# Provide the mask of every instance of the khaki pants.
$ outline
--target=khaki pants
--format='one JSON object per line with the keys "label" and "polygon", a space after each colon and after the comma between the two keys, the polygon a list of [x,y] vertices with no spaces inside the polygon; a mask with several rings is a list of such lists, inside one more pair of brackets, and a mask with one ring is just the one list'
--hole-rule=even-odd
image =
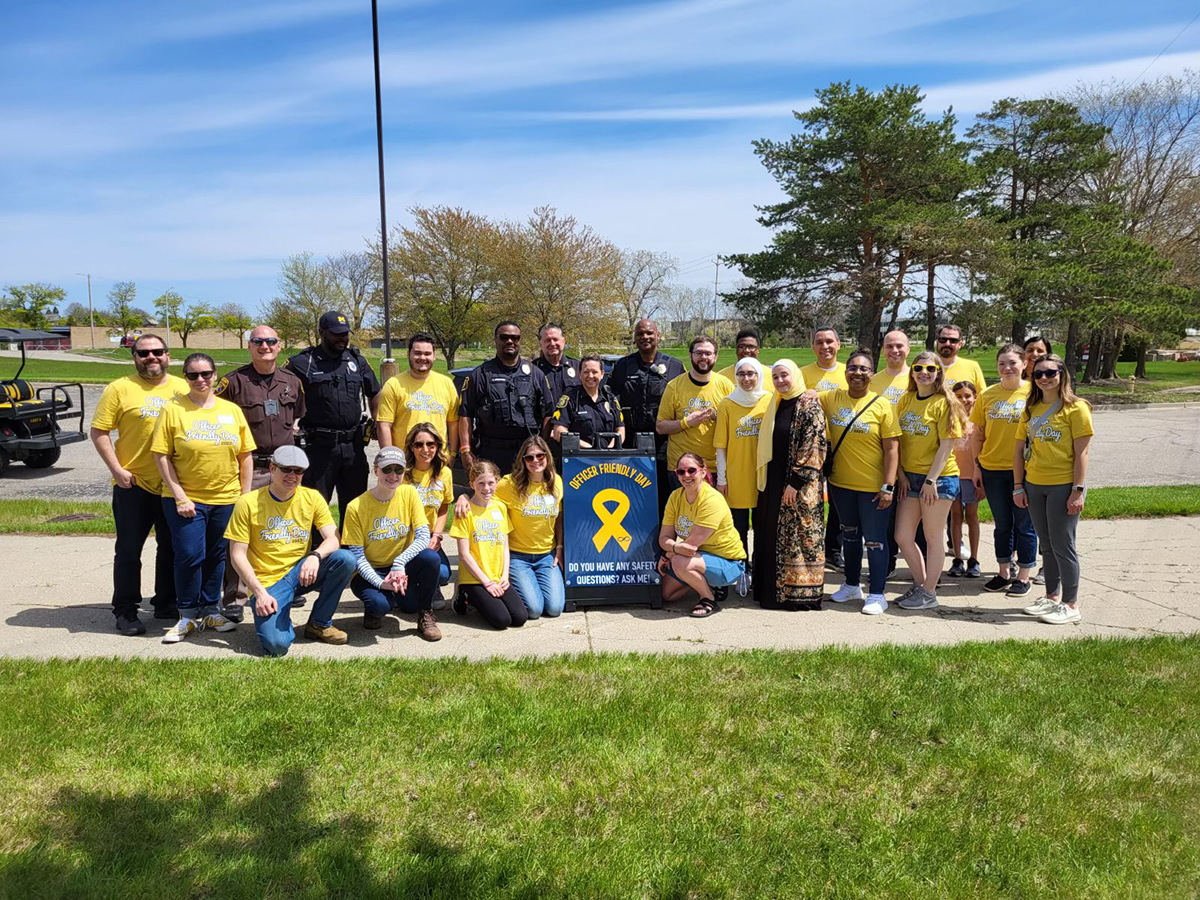
{"label": "khaki pants", "polygon": [[[238,606],[245,606],[248,599],[248,590],[237,574],[227,557],[224,575],[223,586],[223,599],[222,603],[223,607]],[[252,476],[252,489],[257,489],[268,485],[272,479],[269,470],[258,471],[257,467]]]}

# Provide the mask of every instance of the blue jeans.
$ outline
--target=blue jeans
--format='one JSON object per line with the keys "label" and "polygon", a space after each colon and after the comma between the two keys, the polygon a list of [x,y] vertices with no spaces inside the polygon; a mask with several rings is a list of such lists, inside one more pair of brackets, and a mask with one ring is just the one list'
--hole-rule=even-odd
{"label": "blue jeans", "polygon": [[[354,558],[348,550],[339,549],[321,562],[316,579],[310,586],[299,585],[299,573],[304,560],[297,562],[288,573],[266,589],[278,604],[276,612],[263,618],[254,610],[255,630],[265,653],[276,657],[285,655],[296,637],[291,620],[290,609],[295,596],[315,590],[319,591],[309,621],[320,627],[330,626],[341,596],[355,570]],[[249,604],[254,608],[253,597]]]}
{"label": "blue jeans", "polygon": [[869,566],[869,594],[884,594],[889,566],[888,531],[892,508],[878,509],[873,499],[874,492],[857,491],[829,485],[830,497],[837,510],[840,519],[845,572],[845,584],[860,585],[864,540]]}
{"label": "blue jeans", "polygon": [[1009,563],[1015,546],[1019,567],[1030,568],[1036,565],[1038,540],[1029,509],[1017,507],[1013,501],[1014,474],[1012,470],[990,470],[980,467],[986,497],[994,518],[994,546],[997,561],[1005,565]]}
{"label": "blue jeans", "polygon": [[[425,549],[407,563],[405,570],[409,578],[408,590],[404,593],[383,590],[370,585],[356,572],[350,584],[351,592],[364,603],[365,613],[383,617],[395,608],[409,614],[432,609],[432,603],[438,591],[438,579],[440,564],[437,551]],[[389,569],[376,569],[377,574],[385,577]]]}
{"label": "blue jeans", "polygon": [[451,568],[449,560],[442,546],[440,546],[436,552],[440,561],[438,580],[439,586],[444,586],[450,582],[451,578]]}
{"label": "blue jeans", "polygon": [[553,552],[542,554],[531,554],[512,551],[510,555],[510,581],[527,608],[529,619],[537,619],[543,614],[549,617],[558,617],[565,607],[565,589],[562,572],[555,564]]}
{"label": "blue jeans", "polygon": [[191,518],[179,516],[174,497],[163,497],[161,501],[174,551],[174,575],[177,599],[176,604],[181,617],[193,618],[219,612],[227,548],[224,534],[233,510],[233,504],[217,505],[195,503],[195,516]]}
{"label": "blue jeans", "polygon": [[[939,476],[935,481],[935,485],[938,499],[945,500],[955,500],[959,494],[959,476]],[[927,478],[927,474],[919,473],[907,473],[909,494],[918,498]]]}

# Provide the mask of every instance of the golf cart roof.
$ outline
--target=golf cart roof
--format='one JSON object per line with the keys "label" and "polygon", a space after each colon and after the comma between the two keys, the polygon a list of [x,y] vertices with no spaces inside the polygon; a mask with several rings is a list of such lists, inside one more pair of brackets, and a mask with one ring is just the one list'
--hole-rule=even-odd
{"label": "golf cart roof", "polygon": [[0,328],[0,342],[15,343],[22,343],[28,341],[58,340],[62,336],[39,330],[18,328]]}

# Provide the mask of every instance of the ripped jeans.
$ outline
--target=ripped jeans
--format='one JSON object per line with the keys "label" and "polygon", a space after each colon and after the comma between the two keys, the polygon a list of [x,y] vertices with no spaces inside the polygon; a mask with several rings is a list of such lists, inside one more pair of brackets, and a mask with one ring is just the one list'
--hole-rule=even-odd
{"label": "ripped jeans", "polygon": [[889,564],[888,537],[890,509],[877,509],[873,492],[856,491],[829,484],[829,493],[840,520],[845,572],[845,584],[860,585],[864,539],[869,567],[869,594],[884,594]]}

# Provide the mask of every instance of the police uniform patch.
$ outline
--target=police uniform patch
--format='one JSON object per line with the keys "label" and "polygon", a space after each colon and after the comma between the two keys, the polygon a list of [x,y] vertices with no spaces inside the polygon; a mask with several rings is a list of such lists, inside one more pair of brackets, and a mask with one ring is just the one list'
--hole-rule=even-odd
{"label": "police uniform patch", "polygon": [[531,366],[527,363],[522,363],[521,370],[522,374],[527,375],[531,374]]}
{"label": "police uniform patch", "polygon": [[560,398],[557,404],[557,409],[564,409],[568,404],[568,397],[564,393]]}
{"label": "police uniform patch", "polygon": [[568,377],[574,378],[576,375],[575,369],[571,366],[566,367],[566,373]]}
{"label": "police uniform patch", "polygon": [[352,360],[347,362],[347,366],[351,372],[357,372],[358,370],[357,364]]}
{"label": "police uniform patch", "polygon": [[217,395],[221,395],[227,391],[229,384],[228,377],[222,377],[214,391]]}

